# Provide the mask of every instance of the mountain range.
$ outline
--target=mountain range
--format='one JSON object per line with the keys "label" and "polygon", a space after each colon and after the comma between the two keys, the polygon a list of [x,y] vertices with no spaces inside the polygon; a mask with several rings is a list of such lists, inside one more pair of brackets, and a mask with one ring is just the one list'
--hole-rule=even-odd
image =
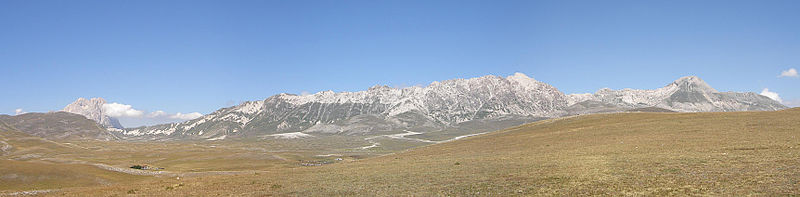
{"label": "mountain range", "polygon": [[325,91],[310,95],[278,94],[262,100],[245,102],[239,105],[223,108],[199,118],[183,122],[133,128],[123,128],[117,120],[104,113],[102,105],[106,102],[101,98],[79,99],[65,107],[62,111],[83,115],[106,128],[116,137],[134,140],[155,140],[200,139],[213,140],[235,138],[293,138],[330,135],[371,136],[408,132],[423,133],[446,132],[464,134],[473,134],[538,120],[572,115],[632,111],[716,112],[721,111],[757,111],[786,109],[784,105],[767,97],[750,92],[718,92],[698,77],[692,76],[683,77],[660,88],[649,90],[625,89],[621,90],[601,89],[592,94],[575,94],[567,95],[550,85],[539,81],[520,73],[505,77],[491,75],[467,79],[455,79],[432,83],[424,87],[393,88],[386,86],[374,86],[364,91],[352,92],[339,92]]}
{"label": "mountain range", "polygon": [[661,88],[650,90],[640,90],[628,89],[620,90],[602,89],[593,94],[578,94],[566,95],[554,87],[520,73],[505,77],[491,75],[467,79],[455,79],[432,83],[424,87],[393,88],[386,86],[374,86],[364,91],[352,92],[339,92],[325,91],[308,95],[278,94],[263,100],[245,102],[239,105],[221,109],[197,119],[184,122],[126,129],[119,131],[122,136],[135,139],[191,139],[262,138],[289,133],[312,135],[336,134],[341,135],[374,135],[409,131],[425,133],[463,127],[477,121],[487,124],[498,122],[515,122],[522,123],[537,120],[578,114],[627,111],[642,108],[656,108],[670,111],[685,112],[735,111],[758,110],[777,110],[787,108],[770,98],[753,93],[719,92],[695,76],[683,77]]}
{"label": "mountain range", "polygon": [[660,88],[651,90],[626,89],[620,90],[614,90],[606,88],[600,90],[593,94],[574,94],[570,95],[570,111],[574,113],[581,111],[581,107],[586,106],[594,106],[582,110],[592,112],[597,110],[616,111],[637,108],[655,107],[680,112],[707,112],[730,111],[761,111],[785,109],[787,107],[780,103],[767,97],[751,92],[740,93],[738,92],[720,92],[713,88],[700,78],[695,76],[686,76],[679,79]]}

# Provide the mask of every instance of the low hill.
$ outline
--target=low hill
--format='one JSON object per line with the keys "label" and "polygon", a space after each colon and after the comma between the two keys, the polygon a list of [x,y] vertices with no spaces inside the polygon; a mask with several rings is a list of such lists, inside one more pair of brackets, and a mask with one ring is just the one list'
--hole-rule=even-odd
{"label": "low hill", "polygon": [[405,152],[367,159],[315,167],[280,169],[251,174],[164,180],[156,182],[148,181],[128,184],[66,190],[50,194],[71,196],[92,195],[103,196],[124,195],[128,192],[147,195],[228,195],[357,196],[390,196],[401,195],[424,196],[445,195],[452,196],[579,195],[724,195],[800,195],[800,124],[800,108],[779,111],[761,112],[659,113],[632,113],[600,114],[545,120],[469,138],[417,148]]}
{"label": "low hill", "polygon": [[46,113],[27,113],[14,116],[0,115],[0,122],[4,122],[8,126],[22,132],[32,135],[49,139],[67,139],[71,140],[82,139],[88,139],[111,140],[117,139],[114,135],[99,125],[94,121],[87,118],[81,115],[65,112],[50,112]]}
{"label": "low hill", "polygon": [[102,169],[88,163],[62,158],[67,155],[87,152],[81,147],[73,144],[53,141],[19,131],[0,121],[0,167],[0,196],[11,194],[26,194],[19,191],[28,191],[27,194],[45,191],[52,189],[83,186],[92,186],[117,183],[140,181],[147,177],[136,176]]}

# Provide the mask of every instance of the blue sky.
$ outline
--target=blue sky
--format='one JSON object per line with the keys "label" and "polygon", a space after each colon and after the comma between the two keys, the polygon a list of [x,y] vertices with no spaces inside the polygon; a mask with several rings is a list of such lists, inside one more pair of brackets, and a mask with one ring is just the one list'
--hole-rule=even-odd
{"label": "blue sky", "polygon": [[[100,97],[146,112],[161,110],[167,113],[206,113],[247,100],[259,100],[281,92],[358,91],[377,84],[408,86],[455,78],[467,78],[491,74],[504,76],[521,72],[552,85],[567,93],[593,92],[603,87],[652,89],[660,87],[682,76],[697,75],[718,90],[760,92],[765,88],[780,95],[786,103],[796,106],[800,98],[800,80],[796,77],[778,77],[783,71],[800,66],[800,1],[402,1],[43,1],[9,0],[0,3],[0,112],[13,115],[18,108],[30,113],[57,110],[79,97]],[[128,120],[129,125],[145,123]]]}

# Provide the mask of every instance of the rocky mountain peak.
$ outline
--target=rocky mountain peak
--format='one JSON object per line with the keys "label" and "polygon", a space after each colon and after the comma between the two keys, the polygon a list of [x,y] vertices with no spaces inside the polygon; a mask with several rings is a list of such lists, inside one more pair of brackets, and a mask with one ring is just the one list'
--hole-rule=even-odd
{"label": "rocky mountain peak", "polygon": [[678,79],[671,83],[672,84],[667,85],[667,87],[672,86],[678,87],[679,89],[695,91],[714,93],[717,93],[718,91],[710,86],[705,81],[700,78],[696,76],[686,76]]}
{"label": "rocky mountain peak", "polygon": [[526,87],[534,88],[539,86],[541,82],[538,81],[522,73],[517,72],[510,76],[506,77],[506,79],[512,82],[516,82],[518,85]]}
{"label": "rocky mountain peak", "polygon": [[386,85],[375,85],[371,87],[367,90],[371,91],[375,91],[388,90],[394,89]]}
{"label": "rocky mountain peak", "polygon": [[751,93],[745,93],[731,92],[721,93],[713,88],[700,78],[696,76],[684,76],[661,88],[649,90],[631,89],[614,90],[605,88],[599,90],[594,94],[570,94],[571,104],[577,104],[586,101],[588,101],[610,106],[616,106],[616,110],[649,107],[656,107],[673,111],[684,112],[730,111],[765,110],[775,110],[787,108],[777,102],[765,97]]}
{"label": "rocky mountain peak", "polygon": [[82,115],[91,120],[93,120],[104,127],[121,129],[123,128],[117,119],[107,116],[104,111],[103,106],[106,102],[102,97],[88,99],[84,98],[79,98],[75,101],[64,108],[61,111]]}
{"label": "rocky mountain peak", "polygon": [[530,77],[523,73],[518,72],[514,73],[514,74],[507,77],[505,77],[509,80],[518,81],[536,81],[534,78]]}

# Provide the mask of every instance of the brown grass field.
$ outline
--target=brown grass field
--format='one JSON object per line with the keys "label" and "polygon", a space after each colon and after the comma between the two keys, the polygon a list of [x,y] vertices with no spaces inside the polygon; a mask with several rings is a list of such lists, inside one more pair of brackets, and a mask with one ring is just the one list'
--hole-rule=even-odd
{"label": "brown grass field", "polygon": [[[360,157],[322,166],[306,167],[297,165],[297,159],[312,158],[312,151],[266,152],[248,151],[246,147],[262,147],[267,151],[276,145],[260,146],[255,142],[217,142],[223,149],[209,149],[209,145],[108,142],[86,142],[91,146],[104,146],[102,156],[91,156],[96,151],[57,153],[53,156],[118,166],[144,159],[176,172],[175,176],[135,176],[127,174],[103,175],[103,170],[78,168],[63,174],[70,176],[100,177],[105,183],[64,185],[25,188],[0,182],[7,191],[34,189],[58,189],[41,195],[66,196],[359,196],[485,196],[580,195],[640,196],[689,195],[733,196],[748,195],[800,195],[800,107],[776,112],[667,113],[632,113],[600,114],[545,120],[450,142],[430,145],[376,157]],[[172,151],[155,151],[154,155],[132,150],[124,153],[123,148],[161,146]],[[4,161],[2,174],[29,169],[5,169],[5,166],[22,166],[17,163],[34,161]],[[231,170],[239,173],[189,175],[193,171]],[[275,155],[292,158],[287,160],[275,159]],[[59,177],[60,170],[47,172]]]}

